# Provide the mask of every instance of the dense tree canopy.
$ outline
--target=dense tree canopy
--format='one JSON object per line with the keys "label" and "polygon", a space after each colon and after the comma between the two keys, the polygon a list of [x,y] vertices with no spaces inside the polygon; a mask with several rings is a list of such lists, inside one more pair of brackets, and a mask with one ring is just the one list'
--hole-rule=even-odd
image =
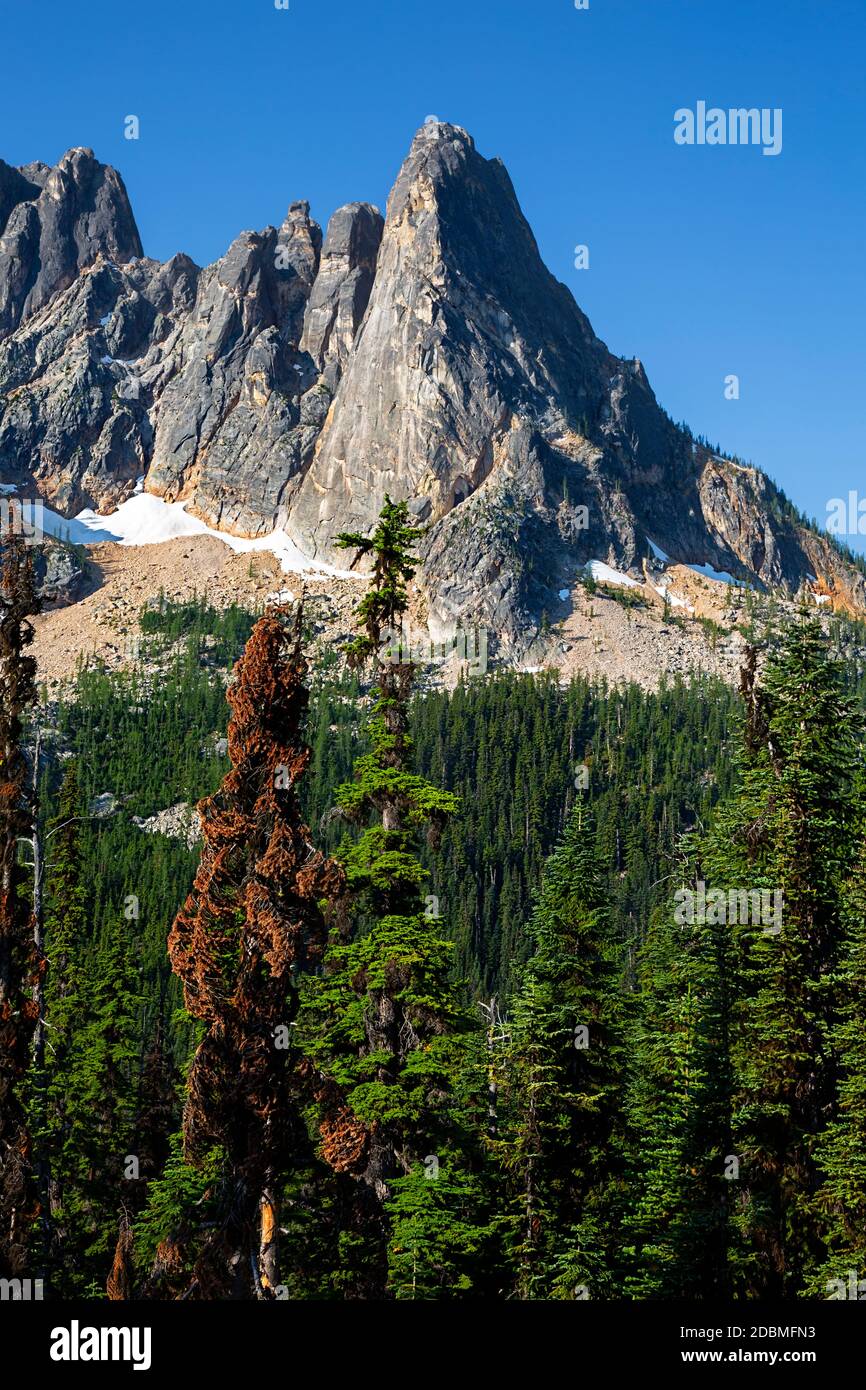
{"label": "dense tree canopy", "polygon": [[[144,615],[141,669],[122,676],[82,668],[71,693],[28,718],[27,595],[4,626],[5,675],[18,695],[2,730],[7,783],[4,989],[7,1001],[6,1110],[5,1267],[33,1255],[56,1296],[341,1299],[631,1299],[835,1296],[865,1259],[864,858],[862,693],[841,626],[808,615],[748,653],[740,695],[709,679],[675,683],[653,692],[505,672],[436,690],[385,641],[406,607],[418,536],[404,508],[388,501],[373,535],[344,538],[373,573],[345,670],[326,659],[308,670],[301,615],[270,610],[264,618],[164,602]],[[44,966],[33,956],[32,757],[39,731],[37,834],[45,851]],[[200,805],[203,842],[146,831],[145,819],[177,804]],[[32,1043],[39,1007],[46,1023],[44,1057]]]}

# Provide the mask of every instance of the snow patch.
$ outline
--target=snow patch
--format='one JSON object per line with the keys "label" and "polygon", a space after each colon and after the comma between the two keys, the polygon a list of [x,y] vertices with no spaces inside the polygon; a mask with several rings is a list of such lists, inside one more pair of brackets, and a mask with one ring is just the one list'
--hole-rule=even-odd
{"label": "snow patch", "polygon": [[93,545],[104,542],[114,542],[127,546],[156,544],[166,540],[198,535],[209,535],[221,541],[236,553],[269,552],[276,556],[284,573],[306,574],[312,577],[359,578],[354,572],[340,569],[312,560],[301,551],[281,529],[266,536],[253,539],[234,536],[207,526],[201,519],[186,514],[186,502],[168,503],[157,497],[139,490],[137,485],[136,493],[109,515],[101,516],[87,508],[71,519],[63,518],[48,508],[44,508],[43,521],[46,534],[63,537],[76,544]]}
{"label": "snow patch", "polygon": [[728,572],[715,570],[710,564],[696,565],[692,564],[687,566],[692,571],[710,579],[737,587],[744,587],[742,581],[737,580]]}
{"label": "snow patch", "polygon": [[17,492],[17,485],[0,483],[0,495],[8,495]]}
{"label": "snow patch", "polygon": [[564,588],[559,590],[559,600],[564,601],[570,596],[570,589]]}
{"label": "snow patch", "polygon": [[669,560],[669,557],[648,535],[646,539],[656,559],[666,564]]}
{"label": "snow patch", "polygon": [[627,587],[642,587],[638,581],[612,568],[603,562],[596,560],[588,561],[584,568],[585,572],[589,573],[593,579],[600,582]]}
{"label": "snow patch", "polygon": [[687,601],[672,593],[667,587],[659,586],[653,586],[656,592],[674,607],[682,607],[694,612],[693,607]]}

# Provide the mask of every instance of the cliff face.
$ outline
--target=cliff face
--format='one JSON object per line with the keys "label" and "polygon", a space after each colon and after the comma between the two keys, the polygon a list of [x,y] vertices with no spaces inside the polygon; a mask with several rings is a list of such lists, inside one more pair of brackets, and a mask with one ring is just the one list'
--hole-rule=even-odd
{"label": "cliff face", "polygon": [[283,526],[304,551],[330,561],[337,532],[372,524],[386,493],[407,500],[427,530],[423,578],[432,628],[439,634],[466,620],[493,627],[506,647],[521,648],[556,592],[588,558],[638,572],[650,538],[675,560],[708,564],[744,579],[795,590],[807,580],[853,611],[866,611],[866,585],[831,545],[800,528],[763,474],[714,457],[675,427],[657,403],[640,362],[616,358],[598,339],[568,290],[546,271],[503,164],[482,158],[461,128],[431,121],[418,133],[391,194],[385,219],[368,204],[350,204],[334,214],[324,239],[305,202],[292,203],[281,226],[241,234],[218,263],[202,270],[180,254],[163,265],[144,258],[122,180],[85,151],[73,150],[56,167],[0,165],[0,476],[34,488],[67,515],[88,504],[105,511],[126,498],[143,473],[147,490],[187,505],[212,525],[252,536]]}
{"label": "cliff face", "polygon": [[114,170],[97,162],[89,149],[71,149],[53,170],[40,162],[15,170],[0,161],[0,332],[9,332],[72,283],[82,268],[91,263],[99,252],[125,260],[142,254],[140,239],[122,180]]}
{"label": "cliff face", "polygon": [[307,203],[293,203],[281,228],[240,235],[223,259],[200,274],[194,306],[181,321],[152,368],[154,443],[147,488],[171,500],[190,498],[191,508],[213,525],[252,534],[273,529],[273,519],[283,498],[289,496],[311,451],[320,424],[318,403],[305,399],[317,376],[307,356],[298,351],[305,309],[316,275],[321,247],[321,230],[310,219]]}

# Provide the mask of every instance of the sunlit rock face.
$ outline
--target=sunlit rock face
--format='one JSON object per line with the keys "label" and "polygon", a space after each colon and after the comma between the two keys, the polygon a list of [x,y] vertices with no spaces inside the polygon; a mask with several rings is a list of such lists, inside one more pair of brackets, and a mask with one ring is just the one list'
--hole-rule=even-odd
{"label": "sunlit rock face", "polygon": [[866,611],[865,581],[832,546],[806,530],[762,473],[715,456],[677,427],[658,405],[640,361],[616,358],[598,338],[568,289],[547,272],[502,161],[481,157],[465,130],[431,119],[417,134],[382,215],[368,203],[351,203],[333,214],[324,239],[305,202],[292,202],[281,225],[241,233],[220,261],[201,270],[184,254],[162,264],[144,257],[122,179],[85,150],[71,150],[57,165],[0,166],[0,479],[37,492],[67,516],[87,505],[106,512],[128,497],[143,474],[146,489],[237,535],[259,536],[281,526],[306,553],[333,562],[337,533],[371,526],[386,495],[407,501],[425,530],[422,575],[431,630],[440,635],[470,621],[493,629],[505,649],[523,646],[560,590],[590,558],[639,574],[651,539],[675,561],[707,564],[743,580],[796,590],[807,580],[850,611]]}

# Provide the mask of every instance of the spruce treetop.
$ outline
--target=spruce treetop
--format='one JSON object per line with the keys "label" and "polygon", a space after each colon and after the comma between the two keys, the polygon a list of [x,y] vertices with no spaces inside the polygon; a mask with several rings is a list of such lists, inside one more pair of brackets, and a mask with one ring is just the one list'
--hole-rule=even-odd
{"label": "spruce treetop", "polygon": [[407,582],[413,578],[418,568],[417,559],[413,553],[413,545],[424,533],[424,529],[410,525],[407,502],[394,503],[387,493],[378,523],[370,536],[352,532],[340,533],[335,542],[337,548],[356,551],[351,568],[367,557],[373,557],[372,584],[356,610],[359,621],[366,633],[354,641],[348,649],[350,666],[358,667],[379,653],[385,632],[393,628],[408,606]]}

